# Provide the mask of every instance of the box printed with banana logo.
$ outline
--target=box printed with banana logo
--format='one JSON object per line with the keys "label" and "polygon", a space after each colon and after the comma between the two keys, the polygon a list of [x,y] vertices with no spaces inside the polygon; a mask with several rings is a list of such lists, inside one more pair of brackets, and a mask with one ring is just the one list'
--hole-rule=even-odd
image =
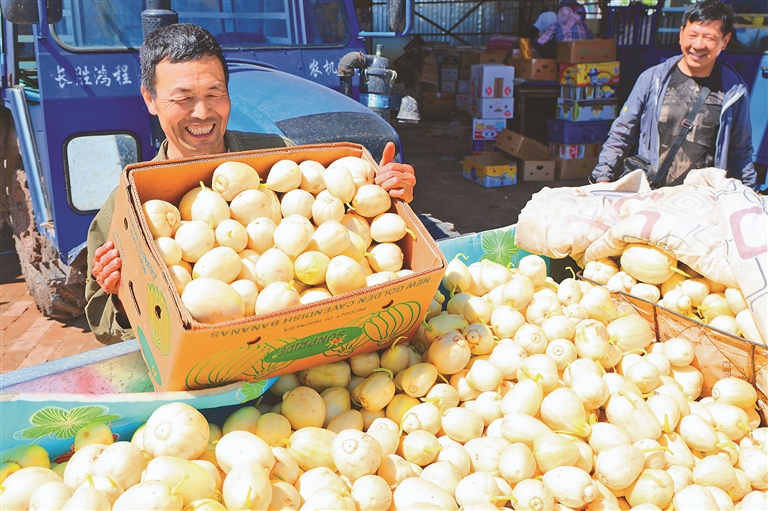
{"label": "box printed with banana logo", "polygon": [[413,274],[309,304],[262,315],[254,315],[231,321],[207,324],[195,321],[184,305],[154,243],[141,207],[148,199],[161,199],[174,204],[189,190],[202,181],[210,183],[214,169],[224,161],[234,160],[249,164],[265,178],[271,167],[280,160],[291,159],[297,162],[313,160],[325,165],[347,155],[365,159],[375,168],[376,164],[363,146],[350,143],[333,143],[233,153],[161,163],[149,162],[130,165],[123,172],[110,237],[119,249],[123,260],[122,283],[119,296],[135,332],[154,387],[159,391],[176,391],[216,387],[239,381],[257,381],[385,347],[399,337],[413,334],[424,317],[444,272],[446,262],[435,242],[407,204],[395,199],[389,212],[398,214],[415,236],[406,236],[401,245],[405,261]]}

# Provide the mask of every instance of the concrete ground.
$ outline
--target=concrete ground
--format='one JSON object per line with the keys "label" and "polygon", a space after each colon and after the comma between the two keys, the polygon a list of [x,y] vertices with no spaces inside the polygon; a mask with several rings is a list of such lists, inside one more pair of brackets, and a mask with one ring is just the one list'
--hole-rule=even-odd
{"label": "concrete ground", "polygon": [[417,179],[414,199],[411,206],[415,212],[428,214],[442,221],[454,224],[455,230],[462,234],[484,231],[516,223],[520,212],[532,195],[544,187],[575,186],[584,185],[587,181],[522,182],[518,179],[517,185],[494,188],[487,188],[461,177],[463,156],[471,155],[471,118],[464,113],[454,113],[449,120],[424,120],[415,125],[401,124],[393,125],[401,136],[405,161],[415,167]]}
{"label": "concrete ground", "polygon": [[[462,158],[471,153],[470,127],[471,118],[462,113],[457,113],[448,118],[437,120],[424,120],[415,125],[396,124],[395,128],[401,136],[405,160],[415,168],[418,182],[412,207],[416,213],[428,214],[435,218],[453,225],[456,232],[466,234],[492,229],[516,223],[519,213],[533,194],[546,186],[577,186],[586,183],[575,181],[535,182],[519,182],[515,185],[488,189],[461,177]],[[3,249],[0,258],[0,374],[90,350],[102,346],[93,337],[83,316],[67,322],[44,317],[40,314],[26,288],[12,245],[8,236],[3,236]]]}

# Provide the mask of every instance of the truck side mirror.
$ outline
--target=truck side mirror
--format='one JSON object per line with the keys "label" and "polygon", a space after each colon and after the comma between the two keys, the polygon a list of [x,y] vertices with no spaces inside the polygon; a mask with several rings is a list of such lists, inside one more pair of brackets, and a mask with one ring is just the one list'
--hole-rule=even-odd
{"label": "truck side mirror", "polygon": [[[4,18],[15,24],[37,24],[40,22],[38,8],[38,0],[0,0],[0,9]],[[61,0],[47,0],[46,5],[46,10],[48,19],[48,23],[53,24],[58,23],[62,17],[62,4]]]}

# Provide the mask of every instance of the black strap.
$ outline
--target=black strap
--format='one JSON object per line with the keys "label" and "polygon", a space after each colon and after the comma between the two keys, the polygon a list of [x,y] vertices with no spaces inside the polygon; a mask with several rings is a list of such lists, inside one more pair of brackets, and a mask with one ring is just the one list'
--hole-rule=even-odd
{"label": "black strap", "polygon": [[685,138],[693,128],[695,119],[711,90],[706,87],[702,87],[697,100],[686,117],[681,123],[682,127],[673,142],[670,146],[665,158],[659,168],[653,183],[651,184],[655,188],[664,185],[668,171],[672,163],[677,152],[681,146]]}

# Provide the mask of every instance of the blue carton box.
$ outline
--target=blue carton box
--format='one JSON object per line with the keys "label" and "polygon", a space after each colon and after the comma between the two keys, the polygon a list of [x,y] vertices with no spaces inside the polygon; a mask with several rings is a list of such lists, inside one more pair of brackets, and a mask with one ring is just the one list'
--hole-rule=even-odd
{"label": "blue carton box", "polygon": [[604,121],[572,122],[559,119],[548,119],[547,124],[548,141],[551,143],[568,144],[587,144],[597,142],[604,142],[607,138],[612,122],[608,120]]}

